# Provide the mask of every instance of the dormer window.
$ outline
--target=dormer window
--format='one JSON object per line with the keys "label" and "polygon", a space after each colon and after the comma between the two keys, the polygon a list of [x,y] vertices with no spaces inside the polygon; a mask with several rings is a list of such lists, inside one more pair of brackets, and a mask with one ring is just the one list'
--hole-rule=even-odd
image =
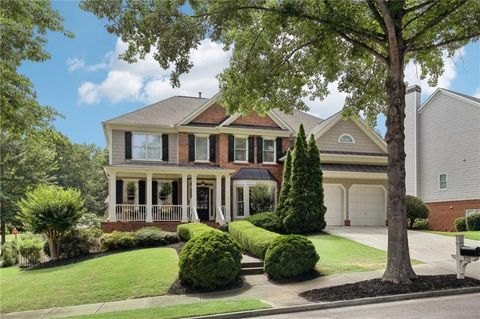
{"label": "dormer window", "polygon": [[354,137],[349,134],[343,134],[339,137],[338,142],[338,143],[342,143],[351,144],[355,143]]}

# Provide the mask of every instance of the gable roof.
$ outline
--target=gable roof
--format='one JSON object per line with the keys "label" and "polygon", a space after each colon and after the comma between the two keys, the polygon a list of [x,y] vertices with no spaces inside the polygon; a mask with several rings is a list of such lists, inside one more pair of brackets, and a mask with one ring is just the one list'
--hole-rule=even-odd
{"label": "gable roof", "polygon": [[441,94],[444,94],[451,97],[458,99],[474,106],[480,107],[480,99],[472,96],[446,89],[441,88],[437,88],[434,92],[421,106],[418,110],[418,112],[420,112],[431,104],[434,99]]}
{"label": "gable roof", "polygon": [[[387,147],[386,141],[365,124],[363,120],[354,117],[350,117],[350,120],[356,124],[380,149],[386,153],[388,152]],[[342,119],[342,111],[339,111],[328,118],[312,129],[310,133],[314,135],[315,139],[317,140],[329,130],[337,123]]]}
{"label": "gable roof", "polygon": [[274,113],[278,117],[285,122],[291,127],[293,131],[297,133],[299,128],[300,124],[303,124],[306,133],[309,133],[314,127],[323,122],[322,119],[315,116],[299,110],[294,109],[291,114],[287,114],[277,109],[275,109],[270,112]]}
{"label": "gable roof", "polygon": [[115,118],[106,121],[103,123],[122,124],[145,125],[150,125],[167,126],[172,127],[208,101],[208,99],[195,97],[183,96],[173,96],[150,105],[133,111]]}

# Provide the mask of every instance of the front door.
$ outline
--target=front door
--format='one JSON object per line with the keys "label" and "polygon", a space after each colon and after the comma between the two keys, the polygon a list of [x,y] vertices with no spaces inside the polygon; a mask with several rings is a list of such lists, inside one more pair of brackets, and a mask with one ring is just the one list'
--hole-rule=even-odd
{"label": "front door", "polygon": [[201,187],[197,187],[197,210],[198,216],[201,221],[208,221],[209,219],[210,203],[210,191],[209,187],[205,187],[199,186]]}

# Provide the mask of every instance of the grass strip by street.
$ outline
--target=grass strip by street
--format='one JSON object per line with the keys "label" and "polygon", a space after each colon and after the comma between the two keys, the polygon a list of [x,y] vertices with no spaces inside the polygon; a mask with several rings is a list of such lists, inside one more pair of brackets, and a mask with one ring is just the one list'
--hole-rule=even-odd
{"label": "grass strip by street", "polygon": [[426,232],[441,235],[447,236],[464,235],[466,239],[476,240],[480,240],[480,231],[474,231],[454,232],[449,232],[437,231],[425,230],[422,232]]}
{"label": "grass strip by street", "polygon": [[168,319],[210,315],[251,310],[272,308],[270,306],[257,299],[239,299],[235,300],[209,301],[195,303],[169,306],[144,309],[131,310],[115,312],[103,313],[91,315],[68,317],[70,319],[105,319],[109,318],[124,319]]}
{"label": "grass strip by street", "polygon": [[161,295],[165,294],[178,277],[178,256],[175,250],[171,248],[153,248],[128,251],[90,259],[67,265],[42,269],[23,271],[17,267],[13,267],[0,269],[0,284],[2,288],[2,301],[0,307],[2,313],[93,303]]}
{"label": "grass strip by street", "polygon": [[[345,238],[324,233],[307,236],[313,243],[320,257],[317,268],[323,275],[330,275],[348,272],[356,272],[371,271],[386,268],[387,255],[385,251],[368,246]],[[412,260],[412,264],[417,264],[422,262]]]}

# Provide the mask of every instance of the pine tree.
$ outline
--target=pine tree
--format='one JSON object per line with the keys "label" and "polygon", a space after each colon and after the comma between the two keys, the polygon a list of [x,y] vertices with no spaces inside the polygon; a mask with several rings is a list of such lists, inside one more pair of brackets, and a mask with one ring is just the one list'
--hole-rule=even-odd
{"label": "pine tree", "polygon": [[306,217],[309,210],[307,191],[308,187],[310,171],[307,159],[307,146],[304,128],[301,124],[296,139],[293,154],[289,191],[287,202],[287,208],[282,221],[286,231],[289,233],[293,233],[300,234],[304,233],[305,225],[308,222]]}
{"label": "pine tree", "polygon": [[326,225],[324,216],[326,212],[326,208],[324,205],[323,175],[321,168],[320,153],[317,146],[313,133],[309,139],[307,149],[307,158],[309,170],[309,178],[307,194],[308,199],[307,200],[309,208],[310,208],[307,213],[307,222],[304,229],[308,232],[323,230]]}
{"label": "pine tree", "polygon": [[289,149],[287,152],[286,159],[284,163],[281,191],[280,191],[278,203],[276,209],[276,213],[280,220],[283,220],[287,207],[287,203],[290,187],[291,172],[292,164],[292,151]]}

